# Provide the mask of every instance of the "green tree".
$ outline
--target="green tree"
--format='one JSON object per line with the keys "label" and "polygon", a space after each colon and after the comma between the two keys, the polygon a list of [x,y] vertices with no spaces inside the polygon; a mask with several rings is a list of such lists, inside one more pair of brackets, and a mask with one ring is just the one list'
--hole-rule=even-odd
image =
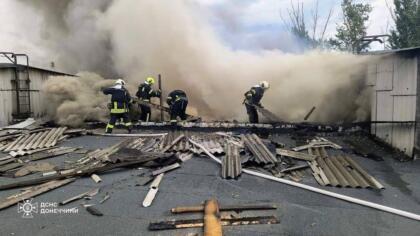
{"label": "green tree", "polygon": [[391,36],[389,41],[391,48],[395,49],[413,47],[420,46],[420,5],[418,0],[394,0],[395,8],[393,14],[393,18],[395,22],[395,28],[391,30]]}
{"label": "green tree", "polygon": [[372,10],[370,4],[356,3],[352,0],[343,0],[341,5],[343,14],[343,23],[337,26],[337,32],[334,39],[330,39],[330,43],[332,47],[343,51],[349,51],[354,53],[358,53],[370,46],[362,43],[361,40],[366,34],[366,24],[369,19],[369,15]]}

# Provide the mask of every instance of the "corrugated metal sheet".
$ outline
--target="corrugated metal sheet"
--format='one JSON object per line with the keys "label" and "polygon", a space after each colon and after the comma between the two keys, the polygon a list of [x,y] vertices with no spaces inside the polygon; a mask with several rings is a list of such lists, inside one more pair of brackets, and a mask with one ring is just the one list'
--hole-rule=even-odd
{"label": "corrugated metal sheet", "polygon": [[204,152],[200,149],[195,147],[188,141],[188,138],[192,138],[194,141],[198,142],[206,148],[210,153],[215,154],[223,154],[224,152],[223,144],[225,143],[224,137],[220,135],[201,132],[178,131],[174,131],[168,133],[163,140],[160,145],[161,149],[162,149],[172,143],[175,139],[181,135],[184,135],[186,138],[183,139],[176,144],[169,150],[175,152],[187,152],[191,151],[200,154]]}
{"label": "corrugated metal sheet", "polygon": [[13,94],[11,90],[12,89],[11,85],[12,71],[11,69],[0,69],[0,111],[1,109],[0,116],[0,127],[8,125],[12,120],[12,115],[13,107],[12,100],[13,102],[12,96]]}
{"label": "corrugated metal sheet", "polygon": [[368,64],[367,78],[366,83],[367,86],[374,86],[376,85],[377,73],[377,65],[375,64]]}
{"label": "corrugated metal sheet", "polygon": [[52,147],[56,145],[56,144],[62,136],[64,132],[67,128],[65,127],[58,128],[54,128],[49,130],[39,132],[35,132],[27,134],[23,134],[21,135],[8,145],[1,149],[5,152],[25,150],[32,150],[36,149]]}
{"label": "corrugated metal sheet", "polygon": [[394,57],[394,84],[393,95],[415,95],[417,90],[417,58],[415,57],[410,58],[398,57]]}
{"label": "corrugated metal sheet", "polygon": [[[407,122],[412,122],[405,124],[390,123],[386,124],[372,124],[371,130],[375,135],[399,150],[403,151],[408,155],[412,157],[415,139],[415,130],[417,94],[418,67],[417,69],[418,60],[417,57],[403,57],[397,54],[386,57],[369,67],[377,66],[376,81],[374,88],[374,93],[372,97],[372,121]],[[374,75],[369,75],[375,70],[371,69],[368,72],[368,77],[374,77]]]}
{"label": "corrugated metal sheet", "polygon": [[226,179],[229,178],[235,178],[239,177],[240,174],[241,176],[242,169],[240,156],[238,146],[237,146],[233,144],[227,144],[226,147],[226,154],[222,159],[222,178]]}
{"label": "corrugated metal sheet", "polygon": [[241,136],[243,141],[245,145],[253,155],[254,159],[254,161],[258,163],[269,164],[274,164],[277,162],[277,158],[271,152],[262,142],[261,140],[257,135],[253,134],[248,134],[250,135],[243,135]]}
{"label": "corrugated metal sheet", "polygon": [[325,149],[316,148],[314,149],[310,149],[309,152],[311,154],[318,155],[315,161],[308,162],[310,166],[313,171],[313,174],[318,183],[324,186],[346,187],[361,188],[373,188],[380,189],[384,188],[376,179],[371,176],[359,165],[352,159],[348,156],[328,156]]}
{"label": "corrugated metal sheet", "polygon": [[376,82],[376,89],[379,91],[391,91],[393,88],[393,83],[394,65],[393,58],[384,58],[382,62],[377,65],[377,77],[379,78]]}

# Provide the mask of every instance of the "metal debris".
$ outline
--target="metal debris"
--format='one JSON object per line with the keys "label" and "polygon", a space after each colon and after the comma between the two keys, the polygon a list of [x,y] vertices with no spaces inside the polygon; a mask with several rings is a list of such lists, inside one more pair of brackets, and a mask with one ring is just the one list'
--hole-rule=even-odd
{"label": "metal debris", "polygon": [[102,180],[98,175],[94,174],[92,174],[91,177],[95,182],[95,183],[99,183],[103,181]]}
{"label": "metal debris", "polygon": [[249,134],[247,135],[242,135],[242,139],[243,139],[245,145],[249,150],[253,154],[255,162],[259,163],[268,164],[273,164],[277,162],[276,158],[271,152],[262,142],[260,138],[255,134]]}
{"label": "metal debris", "polygon": [[277,150],[276,148],[276,153],[281,156],[284,156],[293,158],[306,161],[311,161],[315,159],[317,157],[314,155],[312,155],[304,153],[292,151],[284,149],[282,149],[278,148]]}
{"label": "metal debris", "polygon": [[63,134],[67,127],[62,127],[58,128],[55,128],[44,131],[27,134],[23,134],[21,135],[8,145],[5,147],[3,151],[6,152],[24,150],[34,150],[36,149],[52,147],[56,145],[59,139]]}
{"label": "metal debris", "polygon": [[59,204],[61,205],[65,205],[69,203],[86,197],[90,198],[98,194],[100,190],[100,188],[96,188],[96,189],[91,190],[80,194],[65,200],[60,202]]}
{"label": "metal debris", "polygon": [[326,152],[324,148],[317,148],[313,149],[310,149],[310,152],[315,154],[318,156],[315,161],[308,162],[314,172],[314,176],[318,183],[324,186],[348,187],[359,188],[367,188],[369,187],[379,189],[383,189],[384,187],[376,179],[371,176],[365,171],[353,160],[347,156],[333,156],[329,157]]}
{"label": "metal debris", "polygon": [[60,180],[56,180],[45,183],[37,186],[31,187],[22,192],[16,194],[8,197],[2,200],[0,200],[0,210],[6,208],[26,199],[28,199],[34,197],[43,193],[62,186],[70,183],[74,181],[75,177],[70,179]]}
{"label": "metal debris", "polygon": [[328,147],[330,147],[336,149],[341,149],[343,148],[339,145],[328,140],[324,138],[316,138],[316,139],[311,141],[309,144],[301,146],[296,147],[292,149],[292,150],[297,152],[311,148]]}
{"label": "metal debris", "polygon": [[108,200],[109,198],[110,200],[110,196],[108,192],[107,191],[103,199],[98,202],[101,204]]}
{"label": "metal debris", "polygon": [[239,151],[237,146],[233,144],[227,144],[226,147],[226,154],[222,159],[222,178],[226,179],[228,178],[232,178],[236,179],[237,178],[241,175],[242,169]]}

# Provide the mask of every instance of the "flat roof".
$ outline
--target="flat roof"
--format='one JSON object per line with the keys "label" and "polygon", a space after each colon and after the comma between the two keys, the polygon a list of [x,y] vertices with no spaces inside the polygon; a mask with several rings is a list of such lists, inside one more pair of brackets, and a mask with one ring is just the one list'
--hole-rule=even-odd
{"label": "flat roof", "polygon": [[[67,73],[54,70],[42,68],[41,67],[29,66],[30,69],[38,70],[47,72],[60,75],[75,76],[75,75]],[[26,65],[19,64],[15,65],[12,63],[0,63],[0,69],[4,69],[15,68],[15,66],[22,68],[26,67]]]}
{"label": "flat roof", "polygon": [[363,55],[380,55],[387,54],[404,53],[420,53],[420,46],[418,47],[414,47],[398,49],[383,50],[377,51],[372,51],[360,53]]}
{"label": "flat roof", "polygon": [[[77,214],[45,214],[35,213],[32,219],[22,219],[22,212],[18,212],[18,205],[0,211],[1,226],[0,235],[25,235],[29,234],[40,235],[57,235],[61,234],[82,235],[182,235],[202,233],[202,228],[172,230],[151,232],[147,229],[150,222],[174,219],[187,219],[202,218],[201,214],[172,215],[169,211],[171,207],[196,205],[214,196],[223,205],[275,203],[279,209],[267,212],[243,212],[238,214],[249,216],[262,215],[276,215],[280,220],[280,224],[232,226],[223,227],[224,235],[239,235],[244,236],[267,235],[416,235],[420,230],[420,224],[416,221],[347,202],[279,183],[243,174],[238,180],[225,180],[220,177],[220,166],[207,157],[196,155],[192,159],[182,163],[181,167],[165,174],[153,203],[150,207],[144,208],[141,204],[149,190],[149,185],[139,185],[145,169],[127,168],[100,174],[102,182],[97,184],[88,177],[83,177],[70,184],[35,197],[33,203],[55,203],[101,186],[101,192],[88,202],[83,199],[58,208],[62,209],[75,208],[79,209]],[[420,212],[420,189],[419,174],[420,162],[399,162],[392,158],[393,153],[379,145],[367,136],[347,135],[329,133],[328,139],[344,147],[344,150],[329,151],[331,155],[340,154],[350,155],[367,171],[380,181],[387,188],[383,190],[318,186],[310,171],[303,176],[302,183],[315,187],[417,213]],[[108,137],[83,136],[63,141],[59,146],[80,147],[89,150],[108,147],[126,139],[122,137]],[[356,140],[385,160],[377,161],[344,151],[350,152],[350,148],[346,143],[347,139]],[[77,161],[82,154],[72,153],[44,160],[58,166],[66,161]],[[291,135],[295,133],[284,133],[272,138],[291,147],[298,145]],[[94,206],[105,215],[101,217],[90,215],[80,204],[85,202]],[[16,189],[0,191],[0,197],[4,197],[20,192]],[[109,200],[99,204],[107,192],[110,196]],[[5,177],[0,177],[0,184],[11,180]]]}

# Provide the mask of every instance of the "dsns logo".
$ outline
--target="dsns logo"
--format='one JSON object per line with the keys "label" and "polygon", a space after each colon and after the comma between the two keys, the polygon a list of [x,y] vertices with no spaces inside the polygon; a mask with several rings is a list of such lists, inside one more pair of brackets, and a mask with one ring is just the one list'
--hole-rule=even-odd
{"label": "dsns logo", "polygon": [[32,200],[34,199],[27,199],[29,200],[24,200],[23,203],[18,203],[18,213],[23,213],[22,218],[33,218],[33,214],[31,213],[38,213],[38,203],[32,203]]}

